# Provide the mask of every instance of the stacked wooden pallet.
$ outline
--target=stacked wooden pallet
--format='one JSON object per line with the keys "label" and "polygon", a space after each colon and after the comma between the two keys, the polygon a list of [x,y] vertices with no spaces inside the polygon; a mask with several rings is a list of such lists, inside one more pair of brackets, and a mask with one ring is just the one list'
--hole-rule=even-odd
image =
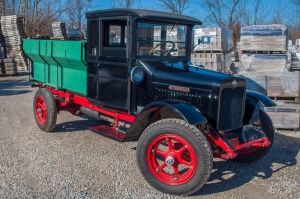
{"label": "stacked wooden pallet", "polygon": [[300,108],[298,104],[283,103],[275,107],[265,108],[265,110],[271,118],[275,127],[275,128],[282,129],[300,129]]}
{"label": "stacked wooden pallet", "polygon": [[6,58],[8,59],[4,59],[4,71],[5,75],[8,75],[13,76],[17,74],[17,64],[14,58]]}
{"label": "stacked wooden pallet", "polygon": [[260,51],[273,52],[275,51],[280,52],[286,52],[288,43],[287,34],[287,29],[284,25],[278,24],[275,24],[271,25],[256,25],[246,26],[241,28],[240,49],[241,51],[246,52],[262,52]]}
{"label": "stacked wooden pallet", "polygon": [[[281,97],[300,98],[300,91],[299,87],[300,83],[299,71],[291,72],[288,67],[287,39],[287,29],[282,25],[261,25],[259,26],[248,26],[242,28],[242,35],[240,45],[240,61],[242,66],[239,73],[260,83],[267,91],[270,97],[279,98]],[[275,38],[268,45],[262,40],[268,40],[271,38]],[[245,36],[252,39],[250,43],[245,43]]]}
{"label": "stacked wooden pallet", "polygon": [[231,59],[232,55],[231,52],[224,53],[222,52],[194,52],[196,53],[192,53],[191,58],[193,64],[197,66],[201,66],[200,65],[206,68],[206,69],[223,72],[228,71],[231,63]]}
{"label": "stacked wooden pallet", "polygon": [[194,40],[194,44],[197,44],[199,39],[200,39],[201,43],[194,48],[195,53],[196,52],[209,51],[231,51],[233,46],[232,43],[232,32],[231,32],[224,28],[197,28],[193,30]]}
{"label": "stacked wooden pallet", "polygon": [[9,60],[13,59],[15,63],[10,62],[10,65],[17,65],[17,71],[26,71],[27,69],[25,61],[22,53],[21,44],[22,40],[25,36],[24,30],[23,27],[23,17],[15,15],[11,15],[13,16],[2,16],[0,21],[1,23],[1,27],[2,33],[4,37],[5,43],[6,52],[6,56]]}
{"label": "stacked wooden pallet", "polygon": [[242,63],[242,67],[239,73],[260,83],[268,92],[268,96],[276,98],[279,97],[289,97],[300,98],[300,87],[299,89],[300,81],[300,76],[299,71],[295,71],[291,72],[292,71],[287,70],[287,55],[271,55],[251,54],[247,55],[243,53],[240,58],[240,62]]}
{"label": "stacked wooden pallet", "polygon": [[57,21],[52,23],[52,28],[53,38],[58,39],[65,39],[67,38],[67,34],[65,24],[64,22]]}
{"label": "stacked wooden pallet", "polygon": [[[193,53],[191,57],[193,64],[197,66],[201,65],[208,69],[223,72],[228,71],[229,67],[231,63],[232,51],[232,33],[226,29],[222,28],[197,28],[193,30],[194,39],[194,43],[195,49],[194,47]],[[198,46],[198,41],[199,39],[201,42]]]}

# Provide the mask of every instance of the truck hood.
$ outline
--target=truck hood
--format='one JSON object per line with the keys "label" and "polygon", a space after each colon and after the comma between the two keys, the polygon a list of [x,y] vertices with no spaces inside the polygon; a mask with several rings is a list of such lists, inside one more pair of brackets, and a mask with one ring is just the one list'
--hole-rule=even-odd
{"label": "truck hood", "polygon": [[242,78],[222,73],[209,70],[202,68],[196,67],[192,65],[187,62],[181,61],[158,61],[138,60],[137,63],[147,72],[149,80],[152,82],[163,83],[171,85],[175,85],[189,87],[207,89],[218,88],[222,82],[233,81],[234,79],[238,81],[244,81]]}

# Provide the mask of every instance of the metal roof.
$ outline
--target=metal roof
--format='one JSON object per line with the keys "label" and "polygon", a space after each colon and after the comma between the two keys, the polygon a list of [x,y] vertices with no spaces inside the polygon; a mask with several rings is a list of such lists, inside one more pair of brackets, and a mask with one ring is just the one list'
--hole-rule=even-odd
{"label": "metal roof", "polygon": [[127,16],[134,16],[138,18],[159,21],[169,21],[181,23],[194,24],[201,25],[202,23],[201,21],[193,17],[176,14],[165,12],[152,10],[138,9],[129,9],[117,8],[115,9],[108,9],[92,11],[86,13],[87,18],[102,17],[106,17]]}

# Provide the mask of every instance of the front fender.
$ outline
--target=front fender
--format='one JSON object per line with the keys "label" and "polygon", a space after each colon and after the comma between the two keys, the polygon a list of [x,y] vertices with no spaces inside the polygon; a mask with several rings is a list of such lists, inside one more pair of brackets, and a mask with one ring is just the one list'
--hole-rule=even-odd
{"label": "front fender", "polygon": [[150,104],[143,109],[137,116],[135,121],[128,130],[126,135],[125,140],[134,140],[138,138],[144,129],[148,127],[152,123],[158,120],[168,118],[179,118],[185,120],[189,124],[194,125],[198,125],[205,124],[207,121],[206,117],[195,107],[187,103],[179,101],[159,101]]}
{"label": "front fender", "polygon": [[273,101],[268,97],[267,96],[257,92],[253,91],[248,91],[248,89],[246,93],[248,99],[249,97],[256,100],[260,102],[266,107],[271,107],[276,106],[276,102],[275,104],[274,101]]}

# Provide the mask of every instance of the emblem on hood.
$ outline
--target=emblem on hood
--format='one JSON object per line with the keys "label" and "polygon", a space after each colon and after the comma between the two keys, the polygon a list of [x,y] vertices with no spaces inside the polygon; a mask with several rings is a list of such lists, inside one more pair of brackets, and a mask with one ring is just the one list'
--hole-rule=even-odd
{"label": "emblem on hood", "polygon": [[235,80],[232,81],[232,85],[235,89],[238,85],[238,82]]}
{"label": "emblem on hood", "polygon": [[169,90],[171,90],[181,92],[190,92],[190,88],[186,87],[177,86],[173,85],[169,85]]}

